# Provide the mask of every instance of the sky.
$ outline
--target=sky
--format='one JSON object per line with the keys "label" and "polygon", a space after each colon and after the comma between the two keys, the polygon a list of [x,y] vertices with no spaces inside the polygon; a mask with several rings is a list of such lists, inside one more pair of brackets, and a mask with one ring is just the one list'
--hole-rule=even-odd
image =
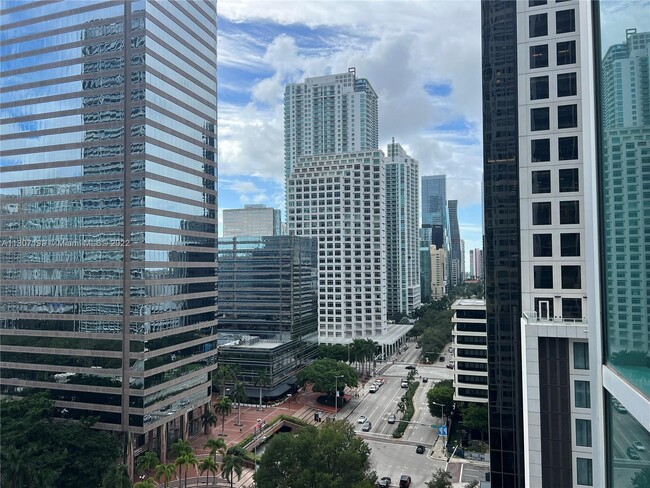
{"label": "sky", "polygon": [[481,108],[480,3],[476,1],[395,1],[367,0],[339,1],[329,0],[263,1],[219,0],[217,4],[218,22],[218,49],[219,171],[220,209],[240,208],[249,203],[260,203],[284,210],[283,99],[284,85],[303,81],[307,77],[347,72],[350,67],[356,67],[357,77],[367,78],[379,96],[380,146],[384,151],[393,136],[420,164],[420,175],[447,174],[447,199],[458,199],[461,237],[466,241],[466,251],[481,247],[481,183],[482,179]]}

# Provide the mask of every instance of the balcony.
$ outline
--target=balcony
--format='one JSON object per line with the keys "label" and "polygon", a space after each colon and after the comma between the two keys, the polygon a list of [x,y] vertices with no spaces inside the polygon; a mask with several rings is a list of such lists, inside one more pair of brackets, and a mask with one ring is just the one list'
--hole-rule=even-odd
{"label": "balcony", "polygon": [[563,326],[586,326],[587,322],[585,318],[576,318],[540,317],[536,311],[529,311],[527,312],[523,312],[523,318],[526,322],[526,325]]}

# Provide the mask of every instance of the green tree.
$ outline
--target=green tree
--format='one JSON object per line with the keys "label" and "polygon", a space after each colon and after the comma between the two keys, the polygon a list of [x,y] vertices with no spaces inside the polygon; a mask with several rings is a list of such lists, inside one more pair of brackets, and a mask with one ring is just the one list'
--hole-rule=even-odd
{"label": "green tree", "polygon": [[178,439],[172,444],[171,448],[172,456],[178,457],[184,454],[192,452],[192,448],[189,442],[182,439]]}
{"label": "green tree", "polygon": [[480,484],[478,480],[473,480],[466,484],[464,488],[478,488]]}
{"label": "green tree", "polygon": [[329,488],[351,487],[360,488],[372,488],[377,478],[375,473],[371,471],[369,456],[371,450],[364,441],[355,435],[354,428],[345,421],[326,422],[320,429],[311,426],[301,429],[298,433],[276,434],[270,441],[261,459],[259,468],[254,479],[258,488],[306,488],[310,487]]}
{"label": "green tree", "polygon": [[427,397],[429,410],[432,416],[442,417],[442,408],[435,403],[444,405],[444,409],[447,413],[447,417],[451,413],[453,406],[453,399],[454,389],[452,380],[444,380],[435,385],[434,387],[428,390]]}
{"label": "green tree", "polygon": [[145,474],[152,470],[154,470],[157,465],[161,463],[156,453],[152,451],[147,451],[136,459],[136,471],[140,474]]}
{"label": "green tree", "polygon": [[223,438],[217,438],[215,439],[210,439],[205,443],[203,447],[210,450],[210,454],[214,459],[217,463],[216,455],[218,453],[222,455],[227,451],[227,445]]}
{"label": "green tree", "polygon": [[193,451],[184,453],[175,460],[175,466],[179,468],[179,481],[183,472],[183,468],[185,468],[184,473],[184,481],[183,486],[187,488],[187,482],[188,472],[191,467],[197,466],[198,460]]}
{"label": "green tree", "polygon": [[210,404],[207,404],[201,417],[201,421],[206,437],[209,435],[210,429],[213,425],[214,426],[218,425],[218,419],[211,407]]}
{"label": "green tree", "polygon": [[439,469],[432,475],[432,479],[426,483],[427,488],[452,488],[452,482],[451,484],[452,477],[448,472],[443,469]]}
{"label": "green tree", "polygon": [[462,414],[464,426],[471,429],[476,429],[480,431],[481,435],[481,442],[483,442],[483,434],[489,429],[488,410],[488,406],[484,404],[469,403],[469,405],[463,409]]}
{"label": "green tree", "polygon": [[263,387],[268,386],[270,378],[269,377],[265,370],[261,370],[261,371],[255,379],[255,386],[259,387],[259,407],[262,408],[262,391]]}
{"label": "green tree", "polygon": [[222,474],[225,479],[229,481],[232,488],[234,481],[234,476],[236,473],[238,480],[240,479],[243,471],[243,461],[242,457],[235,453],[226,453],[223,458],[222,469]]}
{"label": "green tree", "polygon": [[222,431],[221,435],[223,436],[225,431],[225,417],[231,413],[233,405],[232,400],[228,397],[224,396],[219,398],[218,402],[215,405],[215,410],[217,414],[221,415],[222,421]]}
{"label": "green tree", "polygon": [[220,387],[220,395],[223,396],[225,395],[226,387],[226,383],[232,379],[233,375],[233,371],[231,366],[222,364],[217,369],[214,374],[216,380],[220,382],[221,386]]}
{"label": "green tree", "polygon": [[159,483],[162,477],[163,478],[164,488],[168,488],[169,481],[174,477],[176,472],[176,468],[174,464],[158,464],[155,469],[155,478]]}
{"label": "green tree", "polygon": [[133,485],[133,488],[156,488],[156,483],[150,478],[146,478],[146,479],[139,481]]}
{"label": "green tree", "polygon": [[650,486],[650,466],[647,466],[640,471],[636,473],[632,480],[631,479],[633,488],[646,488]]}
{"label": "green tree", "polygon": [[102,480],[101,488],[131,488],[131,481],[126,466],[122,464],[117,465],[112,465],[110,468],[105,474]]}
{"label": "green tree", "polygon": [[236,381],[234,385],[233,391],[231,397],[233,401],[237,402],[238,414],[238,421],[237,425],[241,427],[241,402],[245,402],[248,401],[248,397],[246,391],[244,383],[240,381]]}
{"label": "green tree", "polygon": [[[329,396],[335,396],[335,387],[342,391],[344,390],[345,386],[356,387],[358,384],[358,374],[353,368],[342,362],[331,359],[320,359],[314,361],[298,373],[298,384],[302,387],[308,382],[313,383],[313,391],[326,393]],[[342,378],[334,379],[338,376],[342,376]]]}
{"label": "green tree", "polygon": [[200,460],[198,464],[198,469],[201,474],[206,473],[206,487],[209,482],[209,476],[212,472],[215,483],[216,481],[216,475],[218,472],[218,465],[212,457],[207,457]]}

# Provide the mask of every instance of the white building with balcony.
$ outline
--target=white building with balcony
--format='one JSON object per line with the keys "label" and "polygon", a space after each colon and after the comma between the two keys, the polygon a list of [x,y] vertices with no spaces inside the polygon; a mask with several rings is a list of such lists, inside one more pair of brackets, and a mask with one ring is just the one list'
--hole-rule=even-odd
{"label": "white building with balcony", "polygon": [[488,399],[487,321],[485,299],[460,299],[453,303],[452,308],[455,312],[451,320],[454,324],[453,335],[453,347],[455,359],[454,370],[454,401],[482,403],[487,403]]}

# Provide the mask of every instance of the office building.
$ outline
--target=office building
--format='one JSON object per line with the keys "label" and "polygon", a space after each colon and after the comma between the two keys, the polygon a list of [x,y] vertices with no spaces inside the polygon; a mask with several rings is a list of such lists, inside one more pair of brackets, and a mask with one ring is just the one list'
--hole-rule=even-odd
{"label": "office building", "polygon": [[476,248],[469,251],[469,266],[470,264],[469,277],[480,280],[483,279],[483,253],[481,249]]}
{"label": "office building", "polygon": [[[218,243],[219,275],[219,362],[239,367],[239,378],[246,386],[249,397],[258,398],[261,385],[264,398],[277,398],[293,390],[298,371],[317,355],[318,301],[318,239],[294,236],[276,236],[220,238]],[[260,378],[265,379],[264,384],[259,384]]]}
{"label": "office building", "polygon": [[443,227],[444,231],[448,234],[447,200],[446,187],[446,175],[432,175],[430,176],[422,176],[422,205],[421,224],[423,228],[430,228],[436,225]]}
{"label": "office building", "polygon": [[267,236],[281,235],[281,211],[278,209],[274,209],[261,204],[246,204],[243,209],[223,209],[223,237]]}
{"label": "office building", "polygon": [[386,209],[387,275],[387,314],[392,317],[411,314],[421,305],[420,289],[419,238],[418,220],[419,202],[419,163],[405,152],[401,145],[394,142],[387,146],[386,171]]}
{"label": "office building", "polygon": [[438,300],[444,297],[447,293],[447,272],[448,260],[447,253],[444,248],[439,248],[435,245],[429,246],[430,278],[430,285],[429,287],[432,300]]}
{"label": "office building", "polygon": [[378,97],[368,80],[356,77],[356,68],[350,68],[348,72],[310,78],[306,78],[304,82],[285,85],[284,108],[285,175],[288,179],[293,166],[301,156],[315,156],[328,154],[370,151],[379,148]]}
{"label": "office building", "polygon": [[95,415],[99,428],[127,433],[129,458],[147,448],[157,450],[164,461],[169,443],[200,431],[200,416],[211,395],[211,372],[216,366],[217,287],[216,266],[217,209],[216,84],[216,4],[202,1],[184,3],[141,1],[92,3],[62,2],[5,3],[2,12],[2,149],[0,153],[0,250],[2,297],[0,312],[2,395],[18,396],[27,392],[50,391],[58,415],[72,420]]}
{"label": "office building", "polygon": [[461,299],[454,302],[451,307],[454,312],[452,319],[454,326],[453,330],[454,372],[454,401],[461,402],[488,403],[487,328],[485,306],[485,301],[478,299]]}
{"label": "office building", "polygon": [[420,285],[421,303],[429,303],[432,298],[432,290],[431,286],[432,278],[432,261],[430,253],[431,232],[431,228],[420,228],[419,232],[420,240]]}
{"label": "office building", "polygon": [[463,282],[464,262],[463,251],[461,247],[461,242],[458,219],[458,200],[450,200],[447,202],[449,215],[449,226],[450,230],[449,234],[450,238],[450,249],[449,258],[450,262],[449,266],[450,276],[450,286],[457,286]]}
{"label": "office building", "polygon": [[[589,203],[585,212],[591,228],[596,229],[586,239],[587,254],[594,257],[594,265],[587,266],[588,300],[587,307],[590,320],[588,333],[591,380],[598,390],[598,397],[590,399],[596,410],[593,420],[593,486],[643,486],[643,472],[648,480],[648,451],[650,443],[650,366],[648,362],[650,310],[648,304],[650,289],[650,182],[650,37],[647,4],[617,1],[593,4],[598,21],[594,24],[594,37],[603,44],[592,46],[596,54],[589,71],[597,73],[595,85],[602,88],[596,91],[596,136],[601,141],[594,153],[599,164],[597,170],[589,174],[593,189],[585,196]],[[614,12],[638,23],[623,30],[620,24],[605,22]]]}
{"label": "office building", "polygon": [[386,158],[381,150],[353,153],[332,154],[321,156],[304,156],[293,166],[287,185],[287,221],[289,233],[319,239],[319,343],[332,344],[348,344],[354,339],[371,339],[378,342],[384,354],[390,354],[404,341],[405,335],[412,327],[387,323],[386,230]]}

